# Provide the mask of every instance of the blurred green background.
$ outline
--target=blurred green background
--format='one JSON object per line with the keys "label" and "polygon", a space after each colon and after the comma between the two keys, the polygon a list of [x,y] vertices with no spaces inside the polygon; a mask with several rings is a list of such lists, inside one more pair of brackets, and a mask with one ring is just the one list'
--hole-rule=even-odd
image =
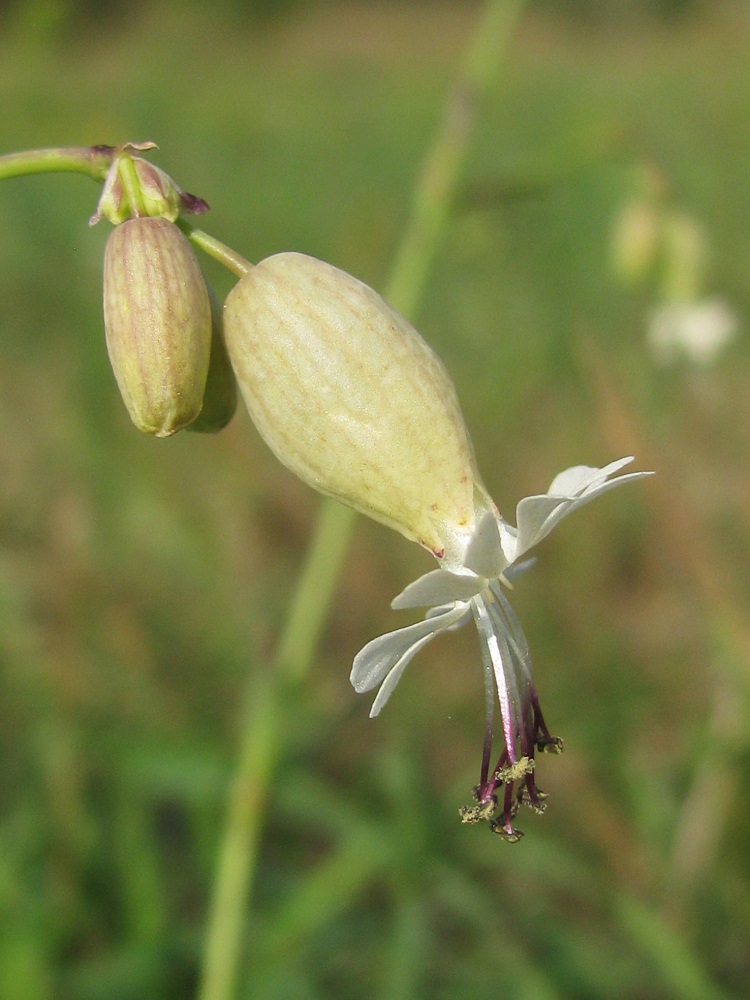
{"label": "blurred green background", "polygon": [[[389,610],[389,600],[432,561],[389,530],[360,519],[323,647],[304,686],[286,705],[285,746],[268,807],[237,995],[246,998],[693,998],[742,998],[750,976],[749,674],[750,310],[750,17],[746,3],[535,3],[526,7],[499,81],[481,115],[450,227],[416,323],[453,373],[487,486],[508,518],[520,496],[543,490],[560,468],[632,454],[659,474],[574,516],[541,548],[538,569],[518,582],[513,603],[529,635],[545,717],[567,752],[539,762],[538,783],[551,795],[546,815],[519,818],[525,837],[514,849],[457,817],[478,777],[483,725],[482,678],[476,639],[468,630],[421,653],[377,722],[347,683],[352,656],[369,639],[408,620]],[[319,498],[279,467],[242,412],[220,436],[148,440],[130,426],[107,362],[101,319],[101,261],[109,224],[88,228],[98,189],[84,177],[44,176],[0,183],[0,999],[153,1000],[193,997],[247,682],[266,669],[314,523]],[[204,227],[252,260],[289,248],[320,256],[382,289],[422,160],[477,8],[471,3],[156,4],[16,3],[0,8],[0,150],[155,139],[157,163],[213,206]],[[647,337],[654,310],[668,304],[691,318],[709,363],[684,349],[666,358]],[[717,313],[735,339],[711,351]],[[207,261],[209,280],[225,295],[231,279]]]}

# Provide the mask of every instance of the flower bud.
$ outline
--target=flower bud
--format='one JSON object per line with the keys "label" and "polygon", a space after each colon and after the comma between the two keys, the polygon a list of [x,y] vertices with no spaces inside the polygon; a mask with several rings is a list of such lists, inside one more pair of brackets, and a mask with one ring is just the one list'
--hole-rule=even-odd
{"label": "flower bud", "polygon": [[217,433],[227,425],[235,413],[237,402],[237,383],[224,342],[222,308],[211,288],[207,286],[210,300],[212,327],[210,358],[208,373],[201,412],[195,420],[187,426],[186,430],[204,433]]}
{"label": "flower bud", "polygon": [[298,253],[282,253],[263,260],[238,282],[225,303],[224,324],[227,347],[243,396],[257,428],[282,463],[311,486],[392,527],[441,557],[452,534],[473,528],[475,486],[484,494],[454,388],[440,360],[403,316],[360,281],[326,263]]}
{"label": "flower bud", "polygon": [[106,247],[104,266],[104,319],[109,356],[120,391],[134,424],[143,432],[163,437],[174,433],[195,419],[201,411],[208,372],[211,343],[211,314],[208,293],[197,261],[188,241],[176,225],[162,218],[137,218],[123,223],[112,231]]}

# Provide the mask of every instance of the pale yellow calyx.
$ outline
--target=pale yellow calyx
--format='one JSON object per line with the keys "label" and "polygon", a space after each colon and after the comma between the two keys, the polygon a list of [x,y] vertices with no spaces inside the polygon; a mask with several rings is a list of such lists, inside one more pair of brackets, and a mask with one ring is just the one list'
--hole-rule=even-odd
{"label": "pale yellow calyx", "polygon": [[297,253],[282,253],[263,260],[238,282],[225,303],[224,324],[226,343],[244,400],[257,428],[282,463],[311,486],[392,527],[441,557],[449,535],[473,529],[474,489],[479,480],[471,444],[451,380],[437,356],[406,320],[365,284],[325,262]]}

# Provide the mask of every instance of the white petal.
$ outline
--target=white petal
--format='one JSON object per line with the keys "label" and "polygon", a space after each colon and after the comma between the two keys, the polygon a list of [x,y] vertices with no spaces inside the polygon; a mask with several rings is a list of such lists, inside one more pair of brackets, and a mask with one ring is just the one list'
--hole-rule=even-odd
{"label": "white petal", "polygon": [[383,635],[369,642],[355,657],[350,677],[350,681],[357,692],[361,693],[372,689],[382,682],[387,675],[402,657],[416,652],[412,647],[420,648],[423,639],[432,637],[449,628],[465,615],[466,608],[458,604],[442,614]]}
{"label": "white petal", "polygon": [[465,553],[464,565],[479,576],[488,579],[497,578],[506,567],[507,561],[503,552],[499,530],[499,517],[495,511],[485,511],[478,520],[473,534]]}
{"label": "white petal", "polygon": [[540,496],[524,498],[517,506],[516,513],[518,528],[518,534],[516,550],[516,558],[534,546],[546,536],[560,519],[567,513],[575,501],[558,497]]}
{"label": "white petal", "polygon": [[553,480],[546,493],[552,496],[560,496],[569,498],[578,495],[590,486],[606,480],[610,475],[634,460],[633,456],[629,456],[613,462],[602,468],[590,467],[583,465],[571,467],[558,474]]}
{"label": "white petal", "polygon": [[386,676],[380,687],[369,714],[371,718],[377,716],[382,708],[386,703],[401,677],[406,667],[421,648],[426,645],[434,638],[436,633],[431,633],[414,643],[412,647],[399,659]]}
{"label": "white petal", "polygon": [[520,562],[514,563],[505,570],[502,575],[502,580],[508,588],[513,589],[513,582],[516,578],[524,573],[535,565],[538,558],[534,556]]}
{"label": "white petal", "polygon": [[510,524],[501,518],[499,522],[499,529],[504,555],[509,565],[513,565],[519,553],[518,544],[518,531],[516,527]]}
{"label": "white petal", "polygon": [[556,490],[566,487],[572,491],[566,496],[557,493],[524,498],[517,506],[518,536],[515,559],[545,538],[563,517],[606,492],[627,482],[653,474],[649,472],[630,473],[607,481],[607,476],[627,463],[631,459],[621,459],[601,469],[579,466],[566,470],[554,479],[549,490]]}
{"label": "white petal", "polygon": [[426,574],[409,584],[390,604],[396,610],[445,604],[452,604],[456,601],[466,601],[480,592],[486,584],[485,580],[472,573],[458,574],[442,569],[436,569]]}

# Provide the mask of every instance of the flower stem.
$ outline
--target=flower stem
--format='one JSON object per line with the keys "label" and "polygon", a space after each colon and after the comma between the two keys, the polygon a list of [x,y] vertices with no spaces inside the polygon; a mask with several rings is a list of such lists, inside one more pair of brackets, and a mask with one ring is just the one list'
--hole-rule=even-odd
{"label": "flower stem", "polygon": [[[229,792],[228,809],[208,922],[200,1000],[232,1000],[241,957],[243,914],[256,872],[262,824],[268,790],[283,750],[283,701],[304,679],[312,662],[333,599],[356,516],[352,510],[328,499],[323,501],[310,547],[272,665],[253,681],[241,727],[237,771]],[[413,317],[423,295],[427,276],[446,229],[457,184],[479,103],[492,86],[524,0],[489,0],[478,21],[441,122],[414,190],[411,211],[385,289],[385,296],[396,308]],[[194,229],[189,237],[197,242]]]}
{"label": "flower stem", "polygon": [[76,172],[85,174],[97,181],[104,182],[115,151],[114,147],[103,146],[75,147],[41,149],[13,153],[0,156],[0,180],[15,177],[47,172]]}
{"label": "flower stem", "polygon": [[193,226],[180,217],[176,223],[191,241],[208,255],[212,257],[227,268],[239,278],[249,272],[253,265],[230,247],[206,232]]}

